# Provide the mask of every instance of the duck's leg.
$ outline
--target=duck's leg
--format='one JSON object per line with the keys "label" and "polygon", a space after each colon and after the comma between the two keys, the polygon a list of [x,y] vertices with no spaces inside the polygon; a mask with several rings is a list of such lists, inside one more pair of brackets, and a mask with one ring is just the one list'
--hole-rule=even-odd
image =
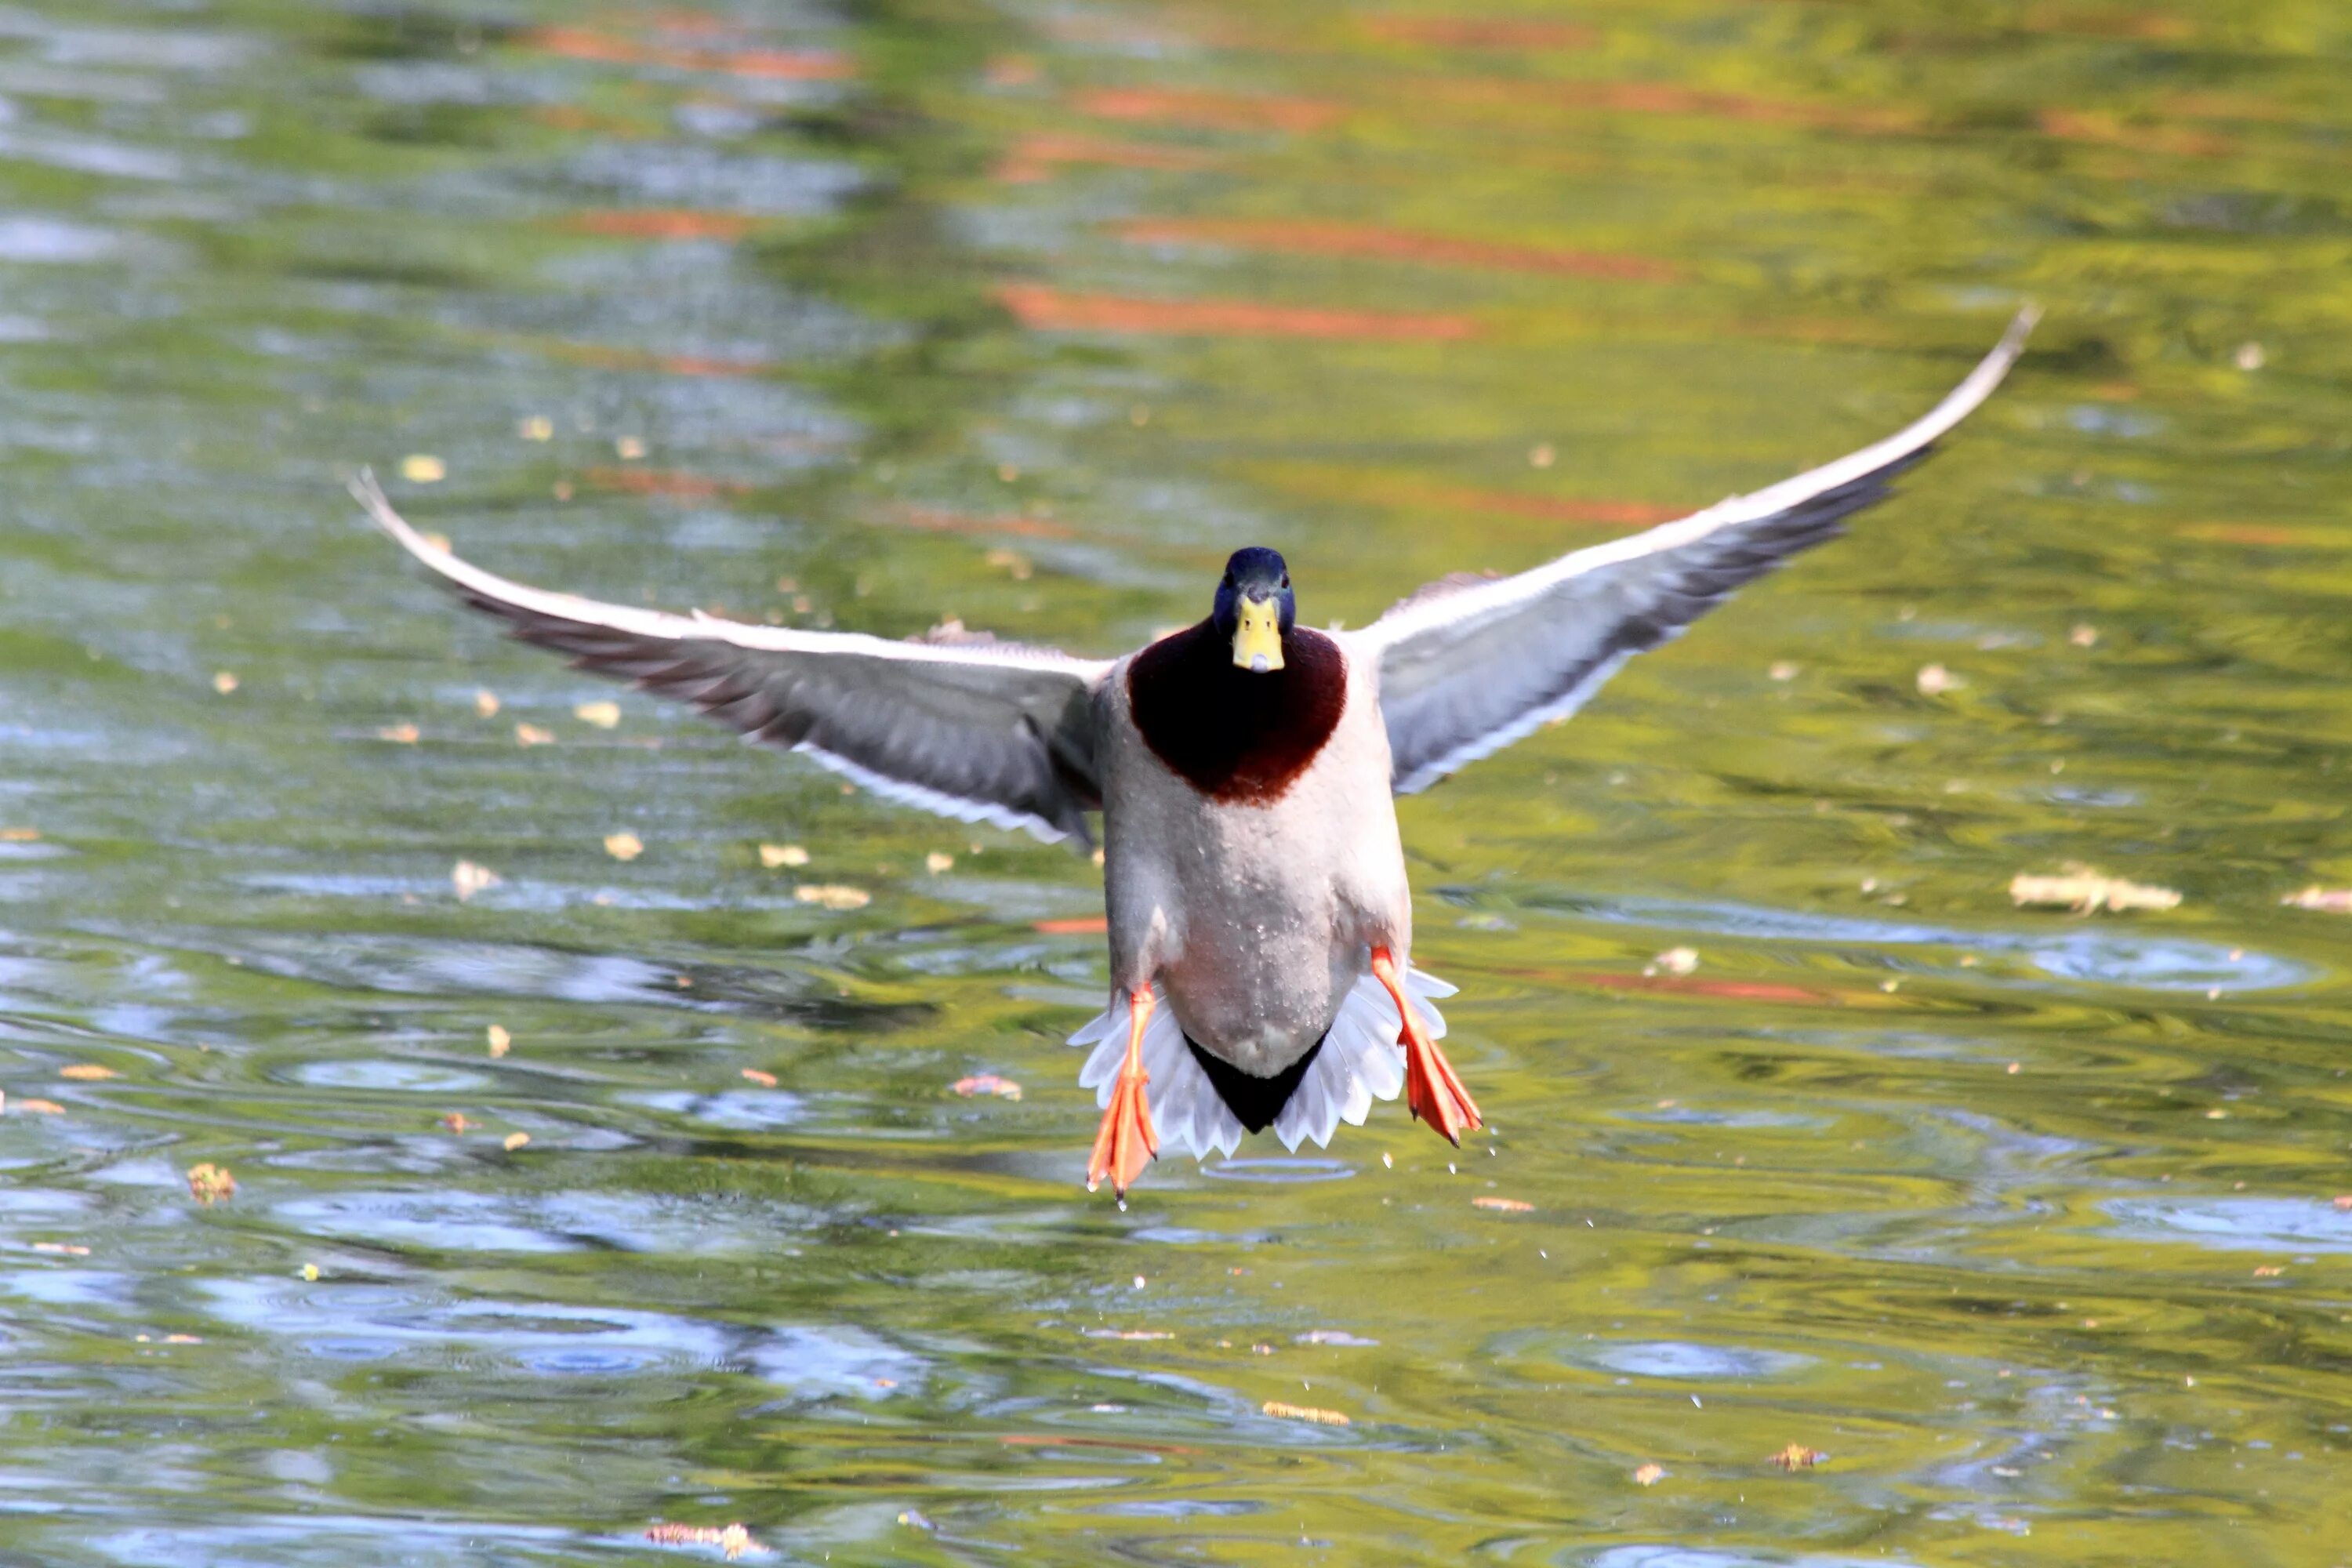
{"label": "duck's leg", "polygon": [[1140,1049],[1145,1029],[1153,1010],[1153,994],[1148,984],[1130,992],[1130,1033],[1125,1059],[1117,1079],[1092,1150],[1087,1174],[1087,1190],[1096,1191],[1104,1176],[1108,1174],[1116,1194],[1123,1199],[1125,1192],[1158,1152],[1156,1131],[1150,1118],[1146,1091],[1149,1078],[1142,1067]]}
{"label": "duck's leg", "polygon": [[1481,1113],[1442,1051],[1429,1035],[1417,1010],[1412,1005],[1394,961],[1387,947],[1372,947],[1370,966],[1397,1005],[1402,1021],[1399,1042],[1406,1056],[1406,1094],[1410,1110],[1458,1147],[1462,1131],[1483,1126]]}

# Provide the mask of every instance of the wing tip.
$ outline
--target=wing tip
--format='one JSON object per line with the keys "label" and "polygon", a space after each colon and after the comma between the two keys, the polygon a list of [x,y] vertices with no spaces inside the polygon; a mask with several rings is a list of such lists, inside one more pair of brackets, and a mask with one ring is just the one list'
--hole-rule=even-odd
{"label": "wing tip", "polygon": [[438,571],[453,552],[419,532],[392,506],[371,466],[362,465],[346,478],[345,488],[374,524],[416,559]]}
{"label": "wing tip", "polygon": [[2044,308],[2038,300],[2027,300],[2015,312],[2000,338],[1982,362],[1986,367],[1998,366],[1998,375],[2004,375],[2021,355],[2029,338],[2044,315]]}

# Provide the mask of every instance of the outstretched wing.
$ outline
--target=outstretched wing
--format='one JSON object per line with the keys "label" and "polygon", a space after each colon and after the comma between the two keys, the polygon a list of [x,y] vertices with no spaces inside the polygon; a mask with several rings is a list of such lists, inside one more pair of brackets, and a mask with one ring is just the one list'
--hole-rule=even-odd
{"label": "outstretched wing", "polygon": [[1354,648],[1377,659],[1396,792],[1409,795],[1575,710],[1630,657],[1671,638],[1730,594],[1793,554],[1841,533],[1843,519],[1885,498],[1891,479],[1927,456],[1935,443],[1987,398],[2015,362],[2039,313],[2031,308],[2020,313],[1994,350],[1931,413],[1886,440],[1804,474],[1630,537],[1574,552],[1516,576],[1488,581],[1454,579],[1423,589],[1351,638]]}
{"label": "outstretched wing", "polygon": [[371,474],[362,473],[350,489],[375,522],[467,603],[505,621],[514,637],[571,655],[574,664],[690,703],[755,741],[791,748],[886,796],[962,820],[1021,827],[1047,841],[1088,838],[1085,812],[1100,805],[1091,689],[1108,664],[989,640],[919,642],[748,625],[699,614],[680,616],[533,589],[478,568],[415,531],[390,505]]}

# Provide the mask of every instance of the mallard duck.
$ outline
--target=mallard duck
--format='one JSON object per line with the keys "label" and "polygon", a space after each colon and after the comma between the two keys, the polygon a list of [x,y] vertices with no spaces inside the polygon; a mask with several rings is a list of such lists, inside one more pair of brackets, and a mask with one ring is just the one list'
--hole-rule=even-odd
{"label": "mallard duck", "polygon": [[1120,1197],[1166,1143],[1202,1158],[1270,1126],[1287,1148],[1328,1140],[1402,1090],[1412,1112],[1453,1143],[1483,1122],[1478,1106],[1438,1045],[1446,1028],[1433,1002],[1453,989],[1412,966],[1412,901],[1392,802],[1576,711],[1629,657],[1669,640],[1724,597],[1797,552],[1830,539],[1991,393],[2021,352],[2034,316],[2029,310],[1966,379],[1918,422],[1876,445],[1758,492],[1506,578],[1453,577],[1422,589],[1360,630],[1319,632],[1299,625],[1289,566],[1274,550],[1242,549],[1228,561],[1205,619],[1117,660],[1091,660],[954,630],[907,641],[661,613],[529,588],[473,565],[409,527],[364,473],[352,488],[374,521],[465,600],[575,664],[688,702],[753,740],[795,751],[896,802],[1088,847],[1090,811],[1103,814],[1110,1005],[1071,1040],[1093,1048],[1078,1079],[1104,1112],[1087,1170],[1089,1191],[1107,1177]]}

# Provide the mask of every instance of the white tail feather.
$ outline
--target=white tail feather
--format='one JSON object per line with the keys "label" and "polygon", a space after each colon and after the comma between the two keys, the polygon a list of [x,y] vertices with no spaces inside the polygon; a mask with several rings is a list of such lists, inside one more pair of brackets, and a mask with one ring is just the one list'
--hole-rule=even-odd
{"label": "white tail feather", "polygon": [[[1362,1126],[1374,1101],[1394,1100],[1402,1090],[1404,1077],[1396,1008],[1380,981],[1367,973],[1350,989],[1314,1062],[1270,1129],[1289,1151],[1308,1141],[1324,1148],[1340,1123]],[[1148,1100],[1163,1151],[1182,1150],[1203,1161],[1213,1150],[1230,1157],[1238,1148],[1245,1131],[1194,1058],[1167,1003],[1164,988],[1153,986],[1154,1007],[1145,1028],[1140,1056],[1150,1081]],[[1126,1050],[1129,1024],[1129,1003],[1123,994],[1113,996],[1109,1007],[1068,1037],[1070,1045],[1094,1047],[1079,1074],[1079,1087],[1097,1089],[1097,1106],[1107,1110]],[[1433,1038],[1444,1037],[1447,1026],[1431,999],[1454,994],[1456,988],[1422,971],[1407,970],[1406,986]]]}

